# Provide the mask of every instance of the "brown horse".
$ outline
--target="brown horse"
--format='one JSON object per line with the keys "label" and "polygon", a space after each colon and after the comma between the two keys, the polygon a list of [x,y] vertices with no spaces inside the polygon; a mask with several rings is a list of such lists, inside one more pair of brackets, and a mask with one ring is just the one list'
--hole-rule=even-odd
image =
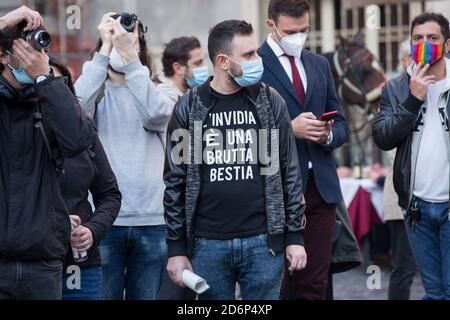
{"label": "brown horse", "polygon": [[382,89],[386,80],[383,68],[378,60],[364,45],[364,41],[361,34],[357,34],[352,41],[340,37],[340,44],[335,52],[327,53],[323,55],[329,60],[338,94],[343,106],[343,110],[349,124],[351,134],[349,142],[346,144],[338,157],[342,165],[350,166],[357,163],[364,165],[367,164],[366,154],[371,153],[374,160],[380,161],[381,155],[380,151],[375,148],[373,142],[366,143],[371,137],[371,122],[378,110],[379,101],[381,97]]}

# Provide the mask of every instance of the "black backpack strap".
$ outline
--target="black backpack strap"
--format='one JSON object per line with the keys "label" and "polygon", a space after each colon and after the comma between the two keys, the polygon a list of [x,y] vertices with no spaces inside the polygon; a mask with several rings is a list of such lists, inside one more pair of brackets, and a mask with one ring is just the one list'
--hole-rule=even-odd
{"label": "black backpack strap", "polygon": [[47,137],[45,130],[43,126],[42,115],[40,112],[35,112],[34,116],[35,122],[34,126],[39,129],[42,135],[47,151],[51,158],[53,157],[52,150],[50,146],[50,143]]}
{"label": "black backpack strap", "polygon": [[44,127],[42,114],[40,111],[40,104],[38,110],[34,114],[34,122],[35,120],[34,127],[40,131],[43,138],[46,149],[49,156],[55,166],[56,172],[59,174],[64,174],[64,158],[59,148],[57,147],[52,148]]}

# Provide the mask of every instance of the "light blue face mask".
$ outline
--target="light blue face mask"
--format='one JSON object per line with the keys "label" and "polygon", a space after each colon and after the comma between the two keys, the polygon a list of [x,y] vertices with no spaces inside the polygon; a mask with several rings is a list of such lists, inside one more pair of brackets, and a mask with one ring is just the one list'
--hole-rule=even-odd
{"label": "light blue face mask", "polygon": [[[10,64],[7,64],[10,69],[11,69],[13,74],[17,81],[19,83],[23,85],[32,84],[34,84],[34,80],[27,74],[22,65],[19,66],[19,69],[17,69],[13,68]],[[7,51],[7,52],[10,56],[14,56],[11,52]]]}
{"label": "light blue face mask", "polygon": [[203,84],[208,80],[209,76],[209,70],[207,66],[202,66],[204,67],[197,67],[192,69],[193,77],[192,79],[186,79],[188,86],[192,88],[197,87]]}
{"label": "light blue face mask", "polygon": [[[257,83],[261,80],[264,70],[262,59],[260,58],[257,59],[243,62],[240,64],[242,69],[242,76],[235,76],[228,72],[234,79],[237,84],[241,87],[247,87],[253,85]],[[233,63],[239,64],[239,63],[228,57]]]}

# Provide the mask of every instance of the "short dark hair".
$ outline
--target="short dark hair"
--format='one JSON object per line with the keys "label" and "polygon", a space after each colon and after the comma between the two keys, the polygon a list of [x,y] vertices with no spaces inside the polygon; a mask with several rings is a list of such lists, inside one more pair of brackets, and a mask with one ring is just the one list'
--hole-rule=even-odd
{"label": "short dark hair", "polygon": [[440,13],[430,12],[426,12],[419,15],[414,18],[411,24],[411,36],[413,32],[413,29],[418,25],[424,24],[427,22],[433,21],[439,24],[442,33],[445,39],[446,40],[450,38],[450,31],[449,22],[445,16],[444,16]]}
{"label": "short dark hair", "polygon": [[218,24],[211,29],[208,39],[208,47],[209,57],[214,65],[216,56],[221,53],[230,54],[230,50],[231,44],[233,40],[236,35],[250,35],[254,33],[253,28],[251,24],[243,20],[227,20]]}
{"label": "short dark hair", "polygon": [[67,77],[67,85],[74,95],[75,95],[75,90],[71,73],[67,66],[63,63],[57,59],[50,55],[49,59],[49,63],[50,67],[55,67],[59,70],[62,75],[63,76]]}
{"label": "short dark hair", "polygon": [[181,37],[173,39],[166,45],[162,57],[162,62],[164,75],[167,77],[174,76],[173,63],[177,62],[185,66],[191,57],[190,52],[193,50],[201,47],[200,41],[196,37],[192,36],[193,37]]}
{"label": "short dark hair", "polygon": [[310,10],[310,5],[308,0],[270,0],[268,11],[268,18],[273,20],[277,24],[278,19],[281,15],[293,17],[301,17]]}

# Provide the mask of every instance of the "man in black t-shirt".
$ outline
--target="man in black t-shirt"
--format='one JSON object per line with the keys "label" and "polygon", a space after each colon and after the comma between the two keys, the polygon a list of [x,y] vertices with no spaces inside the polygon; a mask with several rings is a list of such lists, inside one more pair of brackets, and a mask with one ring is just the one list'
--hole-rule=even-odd
{"label": "man in black t-shirt", "polygon": [[206,280],[211,288],[200,296],[201,299],[234,299],[236,281],[240,283],[243,299],[279,299],[285,252],[291,271],[303,269],[306,264],[306,254],[303,246],[304,204],[298,160],[294,137],[285,103],[276,91],[260,83],[263,70],[262,62],[256,51],[258,44],[251,25],[244,21],[230,20],[216,25],[210,33],[208,48],[214,67],[214,77],[182,98],[176,107],[168,128],[167,151],[164,178],[166,185],[164,201],[168,237],[169,259],[167,269],[172,280],[183,287],[182,274],[185,269],[193,271]]}

